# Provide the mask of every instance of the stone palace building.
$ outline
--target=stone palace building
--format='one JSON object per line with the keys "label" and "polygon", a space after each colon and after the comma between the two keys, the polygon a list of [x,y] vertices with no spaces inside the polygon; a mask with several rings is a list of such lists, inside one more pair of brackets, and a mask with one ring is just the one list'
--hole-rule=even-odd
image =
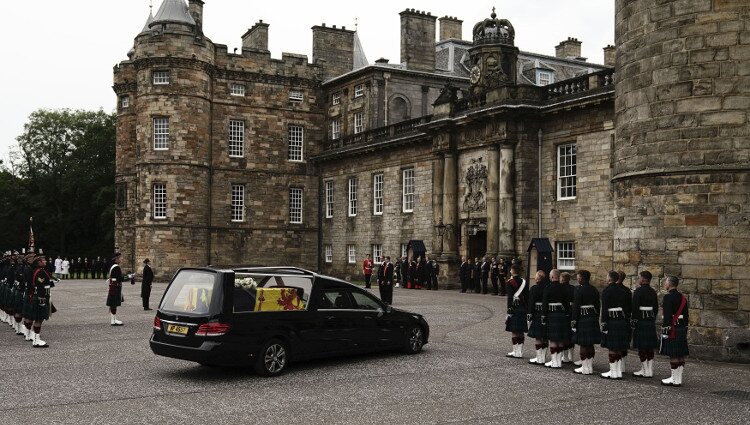
{"label": "stone palace building", "polygon": [[559,43],[554,57],[518,50],[513,24],[494,13],[472,26],[471,40],[462,40],[462,20],[411,9],[402,10],[400,61],[368,61],[355,30],[323,24],[313,27],[312,61],[304,55],[285,53],[277,60],[268,51],[269,24],[259,21],[243,35],[240,52],[212,42],[202,31],[204,1],[164,0],[156,14],[149,17],[126,60],[114,67],[114,90],[118,96],[116,238],[127,265],[134,268],[148,256],[165,279],[183,265],[295,265],[342,277],[358,277],[364,255],[398,257],[418,245],[441,263],[441,285],[455,284],[459,257],[518,256],[524,259],[532,237],[551,240],[554,266],[563,270],[590,269],[597,284],[603,284],[608,269],[624,270],[633,283],[639,270],[678,275],[690,300],[692,350],[702,357],[750,361],[750,35],[748,3],[734,0],[661,1],[653,0],[616,0],[616,46],[604,47],[605,64],[594,64],[581,57],[581,42],[572,37]]}

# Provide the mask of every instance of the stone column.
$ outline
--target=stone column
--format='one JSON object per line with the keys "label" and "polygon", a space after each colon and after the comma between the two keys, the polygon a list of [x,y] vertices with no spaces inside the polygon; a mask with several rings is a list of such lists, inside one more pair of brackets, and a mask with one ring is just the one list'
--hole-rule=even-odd
{"label": "stone column", "polygon": [[443,221],[446,226],[451,225],[450,231],[446,230],[444,237],[443,258],[448,259],[455,260],[457,256],[457,239],[456,235],[458,230],[458,216],[457,193],[458,189],[457,170],[457,161],[456,154],[452,153],[445,153],[444,158],[443,189]]}
{"label": "stone column", "polygon": [[[444,166],[444,159],[442,154],[438,154],[433,160],[432,202],[433,216],[433,226],[444,220],[443,219],[443,202]],[[442,255],[442,241],[435,228],[433,227],[433,251],[437,256]]]}
{"label": "stone column", "polygon": [[499,184],[498,240],[498,254],[502,256],[507,257],[515,255],[514,232],[515,223],[514,210],[514,188],[513,184],[514,160],[514,146],[505,145],[501,148],[499,166],[500,179]]}
{"label": "stone column", "polygon": [[488,157],[487,165],[488,169],[488,181],[486,195],[487,219],[487,246],[486,253],[490,256],[494,256],[498,253],[499,241],[498,237],[499,235],[498,210],[499,180],[498,150],[496,146],[491,146],[488,151],[487,157]]}

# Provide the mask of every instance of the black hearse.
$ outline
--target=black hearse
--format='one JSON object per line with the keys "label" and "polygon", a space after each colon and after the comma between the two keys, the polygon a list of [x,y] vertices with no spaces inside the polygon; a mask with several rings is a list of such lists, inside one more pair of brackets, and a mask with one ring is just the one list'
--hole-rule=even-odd
{"label": "black hearse", "polygon": [[421,315],[391,308],[365,290],[344,281],[297,268],[288,267],[253,267],[235,269],[183,268],[176,273],[166,290],[155,317],[150,345],[153,352],[158,355],[197,362],[204,365],[229,366],[252,365],[259,374],[269,376],[281,374],[290,361],[389,350],[401,350],[410,354],[417,354],[428,341],[429,326]]}

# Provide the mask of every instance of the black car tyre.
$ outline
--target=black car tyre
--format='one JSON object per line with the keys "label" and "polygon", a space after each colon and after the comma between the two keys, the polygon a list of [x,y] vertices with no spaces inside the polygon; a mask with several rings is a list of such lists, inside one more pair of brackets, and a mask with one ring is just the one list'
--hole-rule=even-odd
{"label": "black car tyre", "polygon": [[408,354],[416,354],[420,352],[424,344],[424,331],[419,325],[413,325],[407,329],[406,335],[406,339],[404,351]]}
{"label": "black car tyre", "polygon": [[255,365],[255,372],[262,376],[277,376],[284,372],[287,366],[289,359],[289,351],[286,343],[278,339],[270,339],[263,347],[258,354]]}

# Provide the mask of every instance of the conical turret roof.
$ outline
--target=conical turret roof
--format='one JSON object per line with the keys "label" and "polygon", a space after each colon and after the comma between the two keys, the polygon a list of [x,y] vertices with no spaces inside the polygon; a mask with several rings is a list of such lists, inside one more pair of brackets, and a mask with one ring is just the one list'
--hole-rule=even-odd
{"label": "conical turret roof", "polygon": [[190,14],[188,6],[184,0],[164,0],[152,21],[148,26],[152,27],[157,24],[173,23],[193,25],[197,25]]}
{"label": "conical turret roof", "polygon": [[353,65],[353,70],[359,69],[369,65],[369,63],[366,57],[363,47],[356,31],[354,34]]}
{"label": "conical turret roof", "polygon": [[153,14],[151,9],[150,12],[146,22],[141,31],[141,33],[148,32],[150,24],[152,23],[154,19]]}

